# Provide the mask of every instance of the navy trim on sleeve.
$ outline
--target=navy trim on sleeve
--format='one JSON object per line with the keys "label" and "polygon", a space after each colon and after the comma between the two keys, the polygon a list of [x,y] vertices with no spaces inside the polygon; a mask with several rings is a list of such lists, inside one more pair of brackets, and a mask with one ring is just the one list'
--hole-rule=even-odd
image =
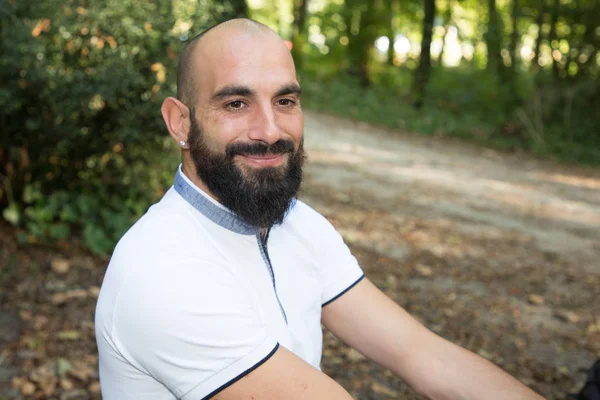
{"label": "navy trim on sleeve", "polygon": [[273,350],[266,356],[261,360],[247,370],[243,372],[239,375],[221,386],[206,396],[201,399],[205,400],[209,399],[223,390],[236,382],[253,371],[268,360],[277,350],[279,347],[279,343],[277,343]]}
{"label": "navy trim on sleeve", "polygon": [[365,276],[364,274],[353,283],[348,287],[337,295],[323,304],[322,303],[322,307],[324,307],[340,297],[352,288],[362,280]]}

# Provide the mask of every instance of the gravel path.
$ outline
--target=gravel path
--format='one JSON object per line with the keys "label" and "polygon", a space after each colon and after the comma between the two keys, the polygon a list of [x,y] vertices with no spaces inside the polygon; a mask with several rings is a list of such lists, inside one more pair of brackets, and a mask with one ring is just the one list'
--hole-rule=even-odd
{"label": "gravel path", "polygon": [[[539,161],[524,155],[503,154],[446,138],[421,137],[313,113],[305,113],[306,146],[309,156],[302,198],[330,218],[356,253],[368,276],[392,297],[438,333],[489,358],[551,399],[559,399],[581,386],[584,371],[600,353],[600,245],[600,171]],[[330,335],[326,336],[331,354],[351,354],[331,363],[324,360],[324,369],[352,391],[356,398],[416,398],[401,382],[350,351]]]}

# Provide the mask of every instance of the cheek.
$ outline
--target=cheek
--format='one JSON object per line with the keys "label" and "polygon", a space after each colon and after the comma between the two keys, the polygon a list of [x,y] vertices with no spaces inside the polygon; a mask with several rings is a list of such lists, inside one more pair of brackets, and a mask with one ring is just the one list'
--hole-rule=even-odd
{"label": "cheek", "polygon": [[230,143],[236,140],[236,138],[240,136],[241,128],[245,125],[238,121],[224,118],[222,119],[216,119],[210,122],[210,126],[207,126],[207,132],[211,146],[216,150],[222,150]]}
{"label": "cheek", "polygon": [[284,129],[287,134],[291,136],[292,140],[297,143],[302,139],[304,131],[304,121],[301,113],[298,115],[288,119],[285,124]]}

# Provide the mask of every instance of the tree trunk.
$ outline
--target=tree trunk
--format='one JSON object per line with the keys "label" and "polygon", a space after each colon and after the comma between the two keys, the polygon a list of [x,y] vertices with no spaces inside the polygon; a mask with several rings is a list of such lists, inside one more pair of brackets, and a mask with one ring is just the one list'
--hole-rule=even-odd
{"label": "tree trunk", "polygon": [[488,30],[486,34],[487,54],[487,68],[491,73],[496,74],[501,81],[503,80],[504,72],[504,67],[501,55],[502,41],[502,33],[501,24],[496,7],[496,0],[488,0],[488,16],[489,14]]}
{"label": "tree trunk", "polygon": [[600,13],[600,0],[596,0],[589,10],[585,12],[586,19],[585,22],[586,31],[585,31],[580,49],[584,49],[588,45],[592,45],[592,50],[588,57],[585,61],[581,61],[577,58],[575,61],[578,67],[578,74],[584,76],[588,76],[592,75],[596,64],[595,62],[599,45],[594,43],[595,29],[598,24],[596,21]]}
{"label": "tree trunk", "polygon": [[[554,0],[554,3],[551,14],[550,30],[548,39],[550,48],[552,53],[555,49],[553,46],[553,42],[557,39],[556,30],[556,26],[558,19],[560,8],[560,0]],[[552,69],[553,76],[555,80],[559,80],[559,67],[558,63],[555,59],[554,54],[552,54]]]}
{"label": "tree trunk", "polygon": [[430,77],[431,67],[431,44],[433,32],[433,24],[435,16],[435,0],[425,0],[424,5],[424,15],[422,35],[421,50],[419,61],[419,64],[415,72],[413,84],[413,91],[415,94],[414,106],[418,109],[422,108],[426,87]]}
{"label": "tree trunk", "polygon": [[387,53],[387,62],[389,66],[394,66],[394,59],[395,55],[394,44],[395,38],[394,16],[396,12],[396,0],[388,0],[388,7],[389,14],[388,21],[388,32],[387,36],[389,41],[389,45]]}
{"label": "tree trunk", "polygon": [[246,0],[233,0],[232,3],[233,13],[234,17],[239,18],[248,18],[249,15]]}
{"label": "tree trunk", "polygon": [[374,10],[375,5],[370,1],[366,2],[354,0],[346,0],[346,19],[349,42],[347,49],[348,59],[349,64],[347,70],[348,73],[359,78],[361,85],[365,87],[371,84],[368,68],[369,55],[375,39]]}
{"label": "tree trunk", "polygon": [[511,76],[513,79],[516,72],[519,56],[517,51],[519,38],[518,28],[519,8],[519,4],[518,0],[512,0],[511,15],[512,25],[512,29],[511,38],[509,46],[509,50],[511,58]]}
{"label": "tree trunk", "polygon": [[541,0],[541,6],[538,12],[538,14],[535,22],[538,27],[538,34],[535,42],[534,51],[534,56],[531,62],[530,69],[533,72],[537,72],[539,69],[539,58],[540,48],[543,37],[543,27],[544,17],[546,10],[546,4],[545,0]]}
{"label": "tree trunk", "polygon": [[293,7],[293,15],[294,19],[292,29],[292,41],[293,45],[292,50],[292,55],[295,61],[296,67],[297,69],[301,69],[303,65],[303,48],[307,41],[306,22],[308,11],[308,6],[309,0],[294,0]]}
{"label": "tree trunk", "polygon": [[437,63],[438,65],[443,66],[443,58],[446,45],[446,37],[449,29],[452,25],[452,10],[453,2],[449,0],[444,16],[444,30],[445,28],[444,36],[442,39],[442,46],[440,52],[438,56]]}

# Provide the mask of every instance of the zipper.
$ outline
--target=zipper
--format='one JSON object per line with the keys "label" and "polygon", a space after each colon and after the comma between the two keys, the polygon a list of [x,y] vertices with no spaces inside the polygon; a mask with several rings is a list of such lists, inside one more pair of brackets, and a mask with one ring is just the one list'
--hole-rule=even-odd
{"label": "zipper", "polygon": [[264,260],[270,275],[275,295],[283,317],[287,326],[288,323],[287,316],[285,311],[279,298],[276,286],[276,282],[270,258],[268,253],[267,244],[268,238],[270,231],[270,229],[266,232],[264,240],[262,238],[260,232],[256,234],[259,249]]}

